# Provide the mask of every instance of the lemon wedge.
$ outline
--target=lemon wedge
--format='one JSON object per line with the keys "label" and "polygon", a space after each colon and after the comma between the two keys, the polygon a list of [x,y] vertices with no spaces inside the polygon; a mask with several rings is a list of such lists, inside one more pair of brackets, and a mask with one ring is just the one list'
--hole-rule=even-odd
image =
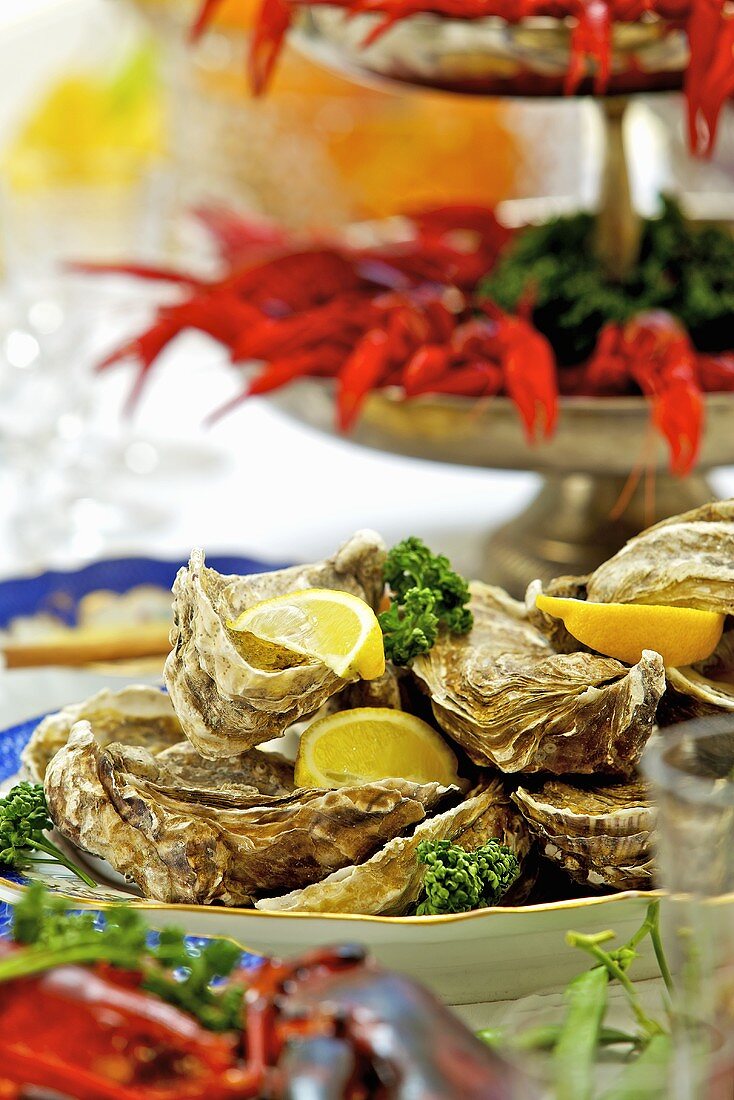
{"label": "lemon wedge", "polygon": [[333,788],[377,781],[388,778],[398,778],[417,783],[436,782],[446,785],[458,782],[456,757],[439,733],[421,719],[398,710],[365,707],[340,712],[315,721],[305,731],[301,738],[295,768],[295,780],[299,787]]}
{"label": "lemon wedge", "polygon": [[694,663],[709,656],[716,647],[721,637],[725,615],[714,612],[675,606],[613,603],[605,604],[539,594],[536,600],[537,609],[563,621],[570,634],[579,641],[600,653],[630,664],[638,663],[645,648],[660,653],[666,667],[678,667]]}
{"label": "lemon wedge", "polygon": [[352,594],[336,590],[312,588],[284,595],[257,603],[226,625],[237,637],[237,643],[244,656],[252,663],[267,669],[283,668],[302,663],[306,659],[318,659],[343,679],[376,679],[385,672],[383,637],[376,615],[368,604]]}

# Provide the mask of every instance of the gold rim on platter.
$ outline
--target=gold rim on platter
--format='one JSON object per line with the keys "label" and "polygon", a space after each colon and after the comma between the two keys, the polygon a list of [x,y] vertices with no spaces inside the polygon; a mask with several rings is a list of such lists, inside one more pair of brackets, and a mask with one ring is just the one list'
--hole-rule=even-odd
{"label": "gold rim on platter", "polygon": [[[645,891],[633,890],[604,895],[519,906],[496,906],[459,913],[434,916],[387,916],[347,913],[262,910],[251,908],[212,906],[159,902],[132,894],[126,895],[121,891],[119,900],[89,898],[54,888],[54,894],[68,901],[74,906],[103,910],[122,904],[130,904],[136,909],[172,912],[206,912],[237,917],[290,920],[294,919],[316,921],[320,920],[415,926],[458,923],[497,914],[517,915],[530,912],[535,913],[552,912],[596,906],[632,899],[650,899],[663,896],[663,891]],[[27,889],[25,885],[0,876],[0,888],[17,895]],[[716,900],[734,900],[733,896]]]}

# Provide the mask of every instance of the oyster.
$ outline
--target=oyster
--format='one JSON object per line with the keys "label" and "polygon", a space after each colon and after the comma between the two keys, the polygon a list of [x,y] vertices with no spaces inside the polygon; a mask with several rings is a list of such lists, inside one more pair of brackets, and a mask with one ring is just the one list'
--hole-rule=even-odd
{"label": "oyster", "polygon": [[494,836],[510,845],[522,861],[530,848],[529,836],[521,817],[513,809],[500,781],[495,779],[471,792],[464,802],[419,824],[409,836],[395,837],[362,865],[346,867],[311,886],[277,897],[263,898],[256,902],[257,909],[276,911],[325,912],[396,915],[403,915],[416,904],[421,893],[424,869],[416,857],[417,846],[423,840],[449,839],[473,848]]}
{"label": "oyster", "polygon": [[551,779],[534,791],[520,786],[511,797],[526,819],[529,829],[537,839],[541,853],[558,864],[576,881],[596,888],[609,886],[618,889],[649,888],[652,884],[653,868],[651,852],[651,837],[655,824],[655,810],[651,804],[647,787],[641,780],[636,779],[625,783],[577,786]]}
{"label": "oyster", "polygon": [[597,602],[648,603],[670,604],[730,614],[734,613],[734,499],[709,504],[660,522],[632,539],[615,555],[596,570],[589,578],[587,592],[589,601]]}
{"label": "oyster", "polygon": [[171,636],[173,648],[165,664],[165,680],[183,730],[199,752],[208,757],[228,757],[281,735],[289,725],[314,711],[347,683],[317,659],[286,667],[260,668],[248,662],[225,623],[259,601],[309,587],[323,587],[348,591],[376,607],[383,592],[382,569],[386,550],[380,537],[369,531],[357,533],[328,561],[251,576],[223,576],[206,566],[203,551],[194,550],[188,567],[179,571],[174,586],[174,625]]}
{"label": "oyster", "polygon": [[470,585],[475,625],[467,636],[442,635],[430,652],[415,660],[412,671],[429,692],[434,715],[441,728],[462,746],[476,764],[494,766],[505,772],[595,773],[628,774],[638,760],[651,731],[658,703],[666,686],[661,656],[648,650],[632,669],[612,659],[585,653],[555,654],[548,641],[528,622],[525,607],[492,587],[476,583]]}
{"label": "oyster", "polygon": [[43,783],[48,764],[57,752],[66,745],[71,729],[78,721],[86,719],[93,724],[98,742],[103,748],[117,740],[130,745],[144,745],[152,755],[183,740],[183,733],[169,698],[164,692],[145,686],[131,686],[116,692],[105,689],[80,703],[70,705],[44,718],[36,728],[22,754],[22,762],[26,772],[33,782]]}
{"label": "oyster", "polygon": [[[669,688],[672,694],[671,708],[676,700],[682,716],[689,717],[714,713],[718,711],[734,711],[734,629],[728,629],[723,635],[714,653],[704,660],[694,665],[667,670]],[[685,703],[681,700],[680,696],[685,697]]]}
{"label": "oyster", "polygon": [[394,779],[331,791],[294,788],[292,765],[278,754],[255,749],[227,760],[208,761],[186,741],[163,746],[156,730],[146,746],[142,730],[127,731],[128,742],[112,741],[103,722],[98,738],[94,720],[82,719],[71,727],[66,745],[56,751],[47,767],[44,785],[51,816],[60,832],[78,846],[105,859],[119,872],[137,884],[145,895],[166,902],[247,904],[254,895],[292,889],[315,882],[341,867],[364,861],[389,840],[422,820],[450,790],[435,783],[417,784]]}

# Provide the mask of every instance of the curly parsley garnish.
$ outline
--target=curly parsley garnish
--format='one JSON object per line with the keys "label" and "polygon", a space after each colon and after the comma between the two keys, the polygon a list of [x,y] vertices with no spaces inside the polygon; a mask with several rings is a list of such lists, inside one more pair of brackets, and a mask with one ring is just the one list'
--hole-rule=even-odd
{"label": "curly parsley garnish", "polygon": [[432,553],[419,538],[409,537],[399,543],[388,553],[384,569],[384,578],[392,597],[390,609],[378,617],[384,636],[385,654],[394,664],[404,665],[417,656],[430,650],[437,638],[441,626],[456,634],[466,634],[474,624],[472,614],[467,606],[470,596],[467,581],[451,569],[451,564],[445,556]]}
{"label": "curly parsley garnish", "polygon": [[690,334],[695,347],[704,352],[718,352],[731,347],[731,318],[734,311],[734,238],[723,227],[691,225],[671,198],[663,198],[662,216],[644,221],[638,262],[627,276],[618,282],[607,275],[593,248],[594,218],[589,213],[557,218],[541,226],[529,227],[517,233],[489,276],[480,285],[479,290],[503,308],[513,313],[524,298],[533,300],[533,323],[548,338],[561,365],[579,363],[591,354],[602,326],[609,322],[623,323],[642,311],[665,310],[678,317]]}

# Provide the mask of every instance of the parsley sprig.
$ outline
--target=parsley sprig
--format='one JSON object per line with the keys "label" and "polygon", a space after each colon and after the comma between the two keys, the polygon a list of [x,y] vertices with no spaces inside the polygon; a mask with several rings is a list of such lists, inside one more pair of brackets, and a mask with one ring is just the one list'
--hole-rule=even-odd
{"label": "parsley sprig", "polygon": [[594,220],[588,213],[558,218],[538,227],[529,227],[516,234],[491,274],[478,288],[505,310],[513,312],[528,295],[533,301],[533,323],[550,340],[560,364],[580,363],[592,353],[601,327],[608,322],[623,323],[640,312],[659,309],[672,313],[685,325],[697,350],[708,352],[727,350],[731,345],[731,317],[734,312],[734,239],[728,230],[717,226],[695,226],[686,220],[674,199],[662,198],[662,216],[644,221],[638,264],[624,279],[617,281],[607,275],[593,248]]}
{"label": "parsley sprig", "polygon": [[129,906],[121,904],[106,910],[102,923],[94,912],[68,913],[65,900],[47,893],[39,883],[33,883],[13,909],[13,938],[23,949],[0,958],[0,982],[40,973],[61,965],[91,965],[104,962],[116,967],[141,972],[143,988],[193,1015],[209,1030],[222,1031],[241,1028],[244,987],[237,983],[217,988],[213,983],[230,975],[241,959],[241,948],[228,940],[212,940],[198,951],[191,951],[182,929],[169,927],[161,931],[156,943],[143,917]]}
{"label": "parsley sprig", "polygon": [[384,569],[384,578],[392,596],[390,609],[378,617],[383,632],[386,656],[398,665],[404,665],[420,654],[428,651],[435,643],[441,625],[457,635],[467,633],[473,625],[472,614],[467,605],[471,597],[467,582],[451,568],[449,560],[443,555],[436,555],[417,537],[409,537],[399,543],[388,553]]}
{"label": "parsley sprig", "polygon": [[12,788],[4,798],[0,799],[0,865],[21,871],[37,860],[33,853],[40,853],[62,864],[93,889],[97,883],[65,855],[45,834],[54,827],[49,814],[43,786],[24,781]]}
{"label": "parsley sprig", "polygon": [[509,847],[492,838],[472,852],[446,839],[421,841],[417,848],[417,859],[426,866],[423,883],[424,896],[416,910],[417,915],[435,915],[467,911],[496,904],[518,877],[521,867],[516,856]]}

